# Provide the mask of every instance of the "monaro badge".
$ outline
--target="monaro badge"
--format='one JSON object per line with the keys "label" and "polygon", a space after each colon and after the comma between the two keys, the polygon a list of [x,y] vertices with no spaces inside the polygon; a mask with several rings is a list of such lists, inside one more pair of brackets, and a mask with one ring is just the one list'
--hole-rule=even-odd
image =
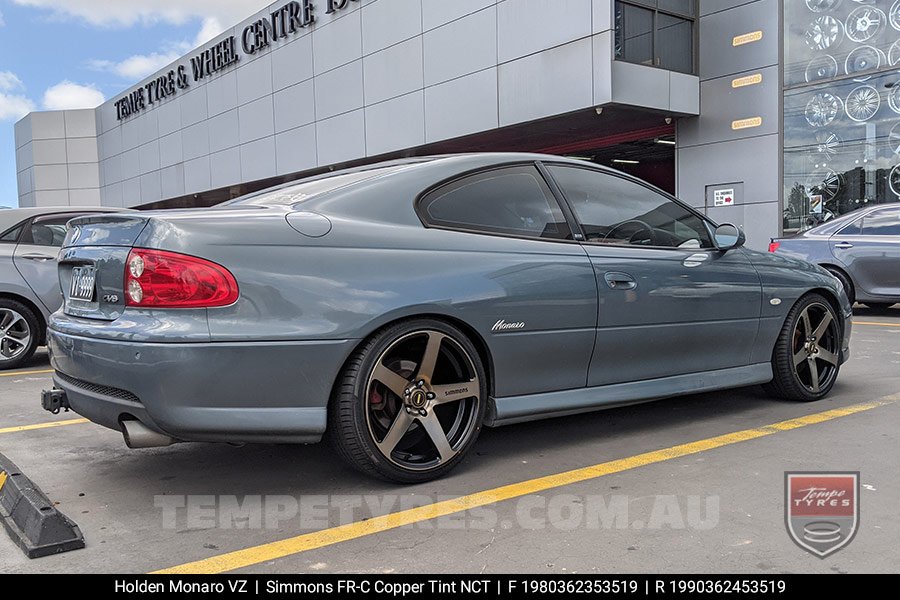
{"label": "monaro badge", "polygon": [[825,558],[849,544],[857,532],[859,521],[859,472],[786,472],[785,477],[785,517],[787,530],[793,541],[805,550],[821,558]]}
{"label": "monaro badge", "polygon": [[496,322],[491,329],[492,332],[501,332],[521,330],[526,327],[526,322],[514,322],[510,323],[502,319]]}

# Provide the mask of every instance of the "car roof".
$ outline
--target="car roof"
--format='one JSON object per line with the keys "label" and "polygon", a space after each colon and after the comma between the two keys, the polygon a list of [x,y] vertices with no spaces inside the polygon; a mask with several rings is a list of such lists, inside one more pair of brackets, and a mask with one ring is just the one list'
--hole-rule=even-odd
{"label": "car roof", "polygon": [[848,224],[860,218],[877,211],[893,207],[897,208],[900,204],[893,203],[868,205],[816,226],[806,231],[806,234],[814,236],[831,236]]}
{"label": "car roof", "polygon": [[68,213],[101,212],[117,212],[125,210],[120,208],[100,207],[60,206],[54,207],[36,207],[14,208],[0,210],[0,233],[4,232],[21,222],[29,218],[36,216],[50,215]]}

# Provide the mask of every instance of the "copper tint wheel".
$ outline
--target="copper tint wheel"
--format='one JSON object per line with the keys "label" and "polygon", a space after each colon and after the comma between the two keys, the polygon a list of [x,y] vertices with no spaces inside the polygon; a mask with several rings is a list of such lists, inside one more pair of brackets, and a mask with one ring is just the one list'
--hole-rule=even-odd
{"label": "copper tint wheel", "polygon": [[827,299],[818,294],[810,294],[800,299],[788,315],[773,352],[772,363],[774,378],[765,388],[773,395],[791,400],[806,401],[817,400],[827,395],[832,388],[839,372],[842,332],[836,312]]}
{"label": "copper tint wheel", "polygon": [[341,456],[352,466],[368,474],[400,483],[423,482],[442,476],[457,465],[480,433],[487,400],[486,374],[477,350],[460,330],[442,321],[422,319],[391,326],[377,333],[351,357],[337,385],[330,410],[329,437]]}

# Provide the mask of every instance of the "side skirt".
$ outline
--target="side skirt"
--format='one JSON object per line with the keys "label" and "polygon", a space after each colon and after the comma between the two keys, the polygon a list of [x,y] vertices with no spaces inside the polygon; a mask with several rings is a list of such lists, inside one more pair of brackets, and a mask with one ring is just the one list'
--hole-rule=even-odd
{"label": "side skirt", "polygon": [[692,374],[681,375],[643,381],[622,383],[603,386],[504,398],[492,398],[485,424],[494,427],[553,417],[563,416],[623,406],[695,393],[767,383],[773,379],[772,365],[768,362],[746,366]]}

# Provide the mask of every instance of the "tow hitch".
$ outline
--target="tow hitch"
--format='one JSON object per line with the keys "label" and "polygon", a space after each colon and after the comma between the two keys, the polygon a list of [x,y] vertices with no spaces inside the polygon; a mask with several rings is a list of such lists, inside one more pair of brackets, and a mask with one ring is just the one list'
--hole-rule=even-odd
{"label": "tow hitch", "polygon": [[41,396],[41,403],[43,408],[53,414],[58,414],[62,410],[69,412],[70,408],[65,390],[54,388],[50,390],[43,390]]}

